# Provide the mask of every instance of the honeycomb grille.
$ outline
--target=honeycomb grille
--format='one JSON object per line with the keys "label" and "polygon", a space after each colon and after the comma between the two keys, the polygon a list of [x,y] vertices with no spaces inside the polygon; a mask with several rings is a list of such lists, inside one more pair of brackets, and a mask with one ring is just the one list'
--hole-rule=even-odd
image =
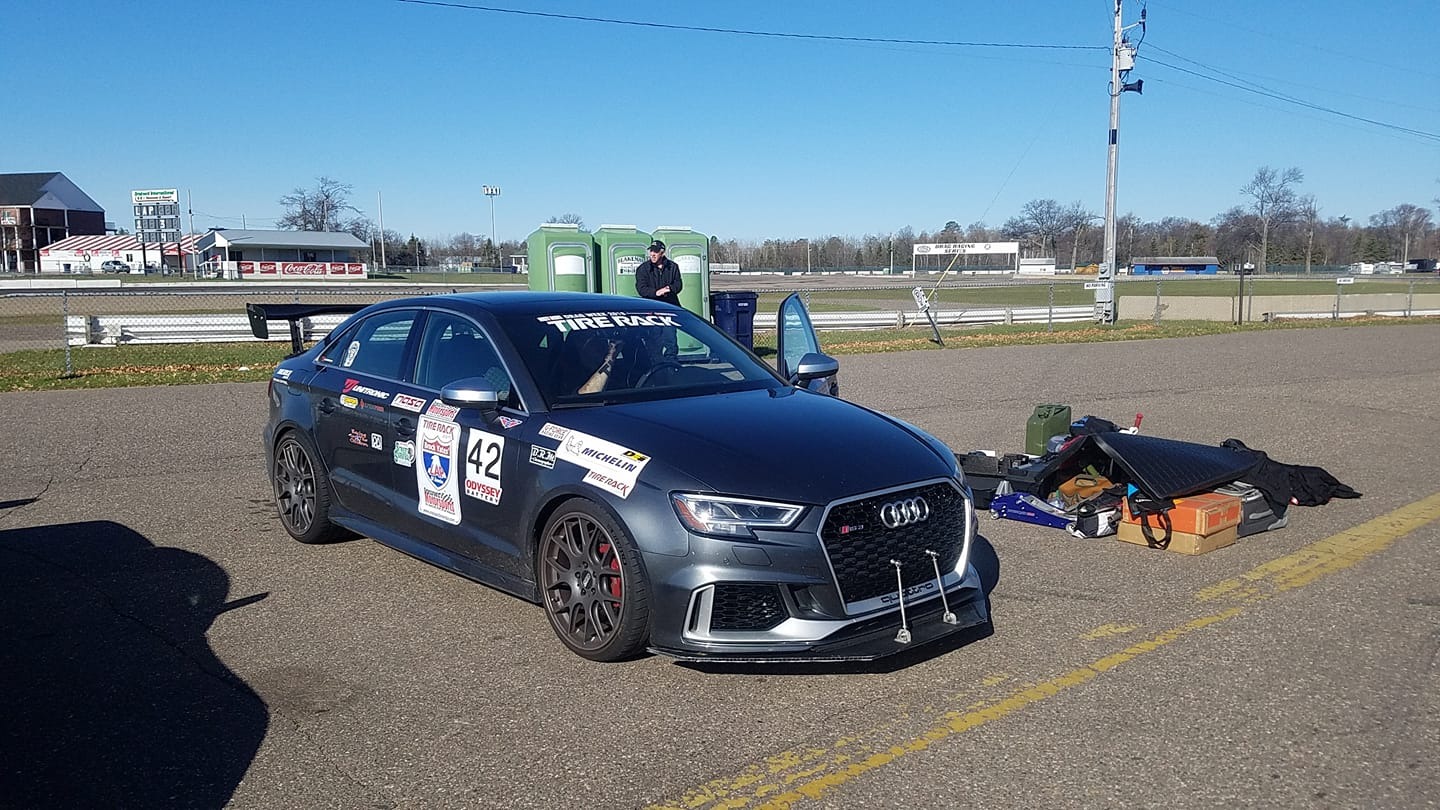
{"label": "honeycomb grille", "polygon": [[788,617],[776,585],[721,583],[715,586],[710,626],[713,631],[764,631],[775,627]]}
{"label": "honeycomb grille", "polygon": [[[898,560],[902,565],[903,582],[906,588],[934,580],[935,569],[926,549],[939,553],[938,564],[942,574],[953,570],[963,551],[965,532],[965,499],[955,488],[947,483],[939,483],[840,504],[831,509],[821,530],[821,538],[835,573],[845,603],[855,603],[896,592],[896,571],[890,560]],[[881,509],[885,504],[923,496],[930,509],[929,518],[916,524],[890,529],[881,522]]]}

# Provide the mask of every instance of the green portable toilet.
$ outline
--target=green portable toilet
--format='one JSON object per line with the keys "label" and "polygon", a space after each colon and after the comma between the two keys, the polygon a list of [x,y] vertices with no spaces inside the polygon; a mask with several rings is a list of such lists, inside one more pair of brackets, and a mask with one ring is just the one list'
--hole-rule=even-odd
{"label": "green portable toilet", "polygon": [[529,268],[529,286],[531,290],[551,291],[595,292],[599,290],[594,263],[595,243],[590,232],[581,230],[577,224],[544,223],[527,238],[527,260]]}
{"label": "green portable toilet", "polygon": [[679,296],[681,305],[688,310],[706,319],[710,319],[709,296],[709,238],[687,226],[661,226],[654,229],[653,238],[664,242],[667,248],[666,255],[678,265],[681,273],[682,289]]}
{"label": "green portable toilet", "polygon": [[600,282],[600,292],[633,297],[637,296],[635,281],[635,267],[648,260],[647,249],[652,240],[651,236],[632,225],[602,225],[592,234],[596,244],[597,260]]}

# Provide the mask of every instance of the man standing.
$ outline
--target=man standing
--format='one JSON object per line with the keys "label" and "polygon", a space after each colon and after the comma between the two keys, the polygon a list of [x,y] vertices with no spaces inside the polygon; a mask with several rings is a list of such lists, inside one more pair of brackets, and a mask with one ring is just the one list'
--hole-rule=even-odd
{"label": "man standing", "polygon": [[[636,289],[640,297],[680,306],[678,294],[682,288],[682,280],[678,265],[665,256],[666,244],[656,238],[648,248],[648,260],[637,266],[635,275]],[[652,363],[673,362],[678,356],[678,340],[674,327],[655,327],[656,333],[649,343]]]}
{"label": "man standing", "polygon": [[664,243],[657,239],[648,247],[648,261],[637,265],[635,279],[637,292],[640,297],[680,305],[678,294],[682,288],[682,280],[678,265],[665,256],[666,247]]}

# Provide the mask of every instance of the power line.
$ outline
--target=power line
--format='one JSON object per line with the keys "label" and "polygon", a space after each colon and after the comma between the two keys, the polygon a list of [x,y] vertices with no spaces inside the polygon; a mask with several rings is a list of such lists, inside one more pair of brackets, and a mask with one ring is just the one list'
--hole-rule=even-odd
{"label": "power line", "polygon": [[[1291,84],[1308,89],[1338,93],[1342,95],[1383,103],[1389,106],[1399,106],[1431,113],[1440,112],[1436,109],[1392,100],[1382,99],[1372,95],[1363,95],[1339,91],[1332,88],[1322,88],[1289,81],[1283,78],[1262,76],[1256,73],[1256,78],[1264,78]],[[1151,45],[1150,48],[1200,68],[1261,89],[1271,89],[1243,77],[1184,56],[1156,45]]]}
{"label": "power line", "polygon": [[585,16],[486,6],[438,0],[396,0],[408,4],[565,20],[683,31],[775,38],[879,44],[926,45],[930,46],[1109,51],[1107,46],[930,40],[813,34],[672,24],[638,20]]}
{"label": "power line", "polygon": [[1263,88],[1257,85],[1253,86],[1219,78],[1162,61],[1151,57],[1147,61],[1163,67],[1247,92],[1263,96],[1332,115],[1440,142],[1440,134],[1419,130],[1344,112],[1331,108],[1305,101],[1296,97]]}

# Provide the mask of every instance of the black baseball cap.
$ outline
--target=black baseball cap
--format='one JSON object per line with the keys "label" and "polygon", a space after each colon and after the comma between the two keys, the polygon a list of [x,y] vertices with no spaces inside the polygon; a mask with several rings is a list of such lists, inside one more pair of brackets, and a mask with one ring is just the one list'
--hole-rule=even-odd
{"label": "black baseball cap", "polygon": [[666,246],[664,242],[657,239],[651,243],[648,249],[649,251],[662,252],[666,250]]}

